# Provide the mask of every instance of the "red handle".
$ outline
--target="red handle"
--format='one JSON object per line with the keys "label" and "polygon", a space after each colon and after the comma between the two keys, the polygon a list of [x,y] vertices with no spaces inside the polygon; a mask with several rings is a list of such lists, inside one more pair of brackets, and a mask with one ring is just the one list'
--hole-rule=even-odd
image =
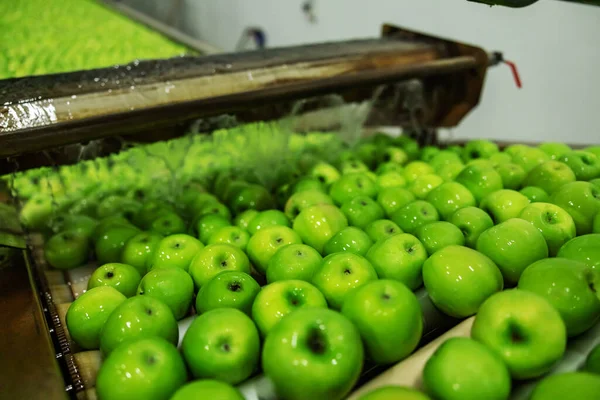
{"label": "red handle", "polygon": [[515,83],[518,88],[522,88],[522,83],[516,64],[513,62],[505,60],[503,60],[504,63],[508,65],[511,70]]}

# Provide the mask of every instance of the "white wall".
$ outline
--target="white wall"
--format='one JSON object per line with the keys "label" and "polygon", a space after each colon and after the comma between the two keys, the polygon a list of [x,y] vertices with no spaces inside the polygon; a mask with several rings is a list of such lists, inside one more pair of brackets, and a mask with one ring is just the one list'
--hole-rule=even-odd
{"label": "white wall", "polygon": [[454,132],[454,136],[465,138],[482,137],[506,140],[559,141],[570,143],[600,143],[600,8],[549,0],[542,0],[530,7],[519,9],[492,7],[460,0],[315,0],[315,9],[318,20],[316,24],[309,23],[301,11],[302,0],[183,0],[177,23],[181,29],[210,43],[230,51],[234,48],[244,28],[248,26],[260,26],[267,32],[268,46],[282,46],[302,43],[378,36],[381,24],[386,22],[478,45],[488,50],[502,50],[506,58],[517,62],[523,82],[523,89],[517,90],[507,67],[501,67],[490,70],[481,104]]}

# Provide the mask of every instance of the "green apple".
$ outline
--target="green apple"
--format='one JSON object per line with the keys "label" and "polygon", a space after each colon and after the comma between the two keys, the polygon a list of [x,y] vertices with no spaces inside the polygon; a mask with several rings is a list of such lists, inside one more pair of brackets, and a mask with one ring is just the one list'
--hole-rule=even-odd
{"label": "green apple", "polygon": [[498,145],[495,143],[488,140],[482,139],[468,141],[463,148],[462,156],[465,162],[469,162],[469,161],[482,158],[486,159],[494,154],[499,152]]}
{"label": "green apple", "polygon": [[477,203],[481,202],[486,196],[498,190],[503,189],[502,177],[495,169],[483,167],[476,165],[467,165],[456,178],[456,182],[460,183],[472,193]]}
{"label": "green apple", "polygon": [[550,195],[557,191],[564,185],[576,181],[576,176],[569,166],[562,162],[558,161],[546,161],[532,169],[527,175],[523,182],[523,186],[533,186],[541,188]]}
{"label": "green apple", "polygon": [[465,242],[465,237],[460,229],[452,223],[443,221],[437,221],[420,227],[416,230],[415,235],[422,243],[430,256],[442,249],[451,245],[463,246]]}
{"label": "green apple", "polygon": [[545,239],[541,232],[533,225],[527,221],[517,218],[513,218],[499,224],[483,232],[479,237],[477,242],[476,249],[491,259],[498,267],[502,273],[505,283],[509,285],[516,284],[525,268],[534,262],[548,257],[548,247]]}
{"label": "green apple", "polygon": [[550,160],[550,156],[549,156],[543,151],[537,148],[526,147],[511,154],[513,163],[520,165],[524,169],[527,174],[538,165]]}
{"label": "green apple", "polygon": [[593,179],[588,182],[592,184],[595,186],[596,186],[600,187],[600,178],[595,178],[597,179]]}
{"label": "green apple", "polygon": [[454,181],[454,180],[460,173],[464,168],[464,164],[460,163],[452,163],[443,165],[435,169],[435,173],[439,176],[446,182]]}
{"label": "green apple", "polygon": [[404,177],[409,185],[414,181],[420,176],[425,175],[435,174],[434,169],[428,164],[422,161],[412,161],[405,166],[403,171]]}
{"label": "green apple", "polygon": [[381,158],[383,162],[389,162],[401,165],[405,164],[408,160],[408,155],[402,148],[394,146],[389,146],[384,150]]}
{"label": "green apple", "polygon": [[410,160],[414,160],[418,158],[420,153],[420,150],[418,142],[416,140],[403,135],[395,139],[394,143],[402,148],[407,154]]}
{"label": "green apple", "polygon": [[360,195],[362,196],[356,196],[342,204],[340,208],[341,210],[347,218],[350,225],[363,229],[367,225],[375,220],[383,218],[384,214],[383,208],[374,200],[367,196]]}
{"label": "green apple", "polygon": [[173,234],[162,239],[151,256],[149,261],[148,268],[150,270],[158,268],[180,268],[188,272],[192,260],[195,256],[204,246],[198,239],[186,234]]}
{"label": "green apple", "polygon": [[227,227],[222,227],[217,230],[211,235],[209,239],[208,244],[224,243],[233,245],[245,251],[247,245],[250,238],[250,234],[245,230],[237,226],[225,226]]}
{"label": "green apple", "polygon": [[453,213],[449,221],[460,229],[465,239],[465,245],[471,248],[475,248],[478,239],[482,232],[492,227],[494,224],[490,216],[484,211],[476,207],[466,207],[460,209]]}
{"label": "green apple", "polygon": [[340,179],[333,183],[330,188],[329,195],[336,205],[340,205],[357,196],[362,195],[373,198],[377,195],[378,188],[376,182],[370,178],[366,173],[353,173],[349,174],[341,175]]}
{"label": "green apple", "polygon": [[475,206],[476,204],[475,198],[469,190],[461,184],[457,182],[446,182],[431,191],[425,199],[434,206],[443,220],[448,220],[456,210],[466,207]]}
{"label": "green apple", "polygon": [[91,237],[98,223],[99,222],[95,219],[85,215],[65,215],[57,217],[58,220],[54,220],[58,223],[59,232],[66,231],[73,231],[88,237]]}
{"label": "green apple", "polygon": [[427,253],[425,248],[421,242],[413,235],[402,233],[404,234],[398,234],[376,242],[367,253],[366,257],[371,263],[380,279],[392,279],[402,282],[412,290],[415,290],[423,284],[422,275],[422,266],[427,258]]}
{"label": "green apple", "polygon": [[196,312],[200,314],[216,308],[235,308],[249,315],[250,314],[253,302],[260,290],[259,284],[247,273],[236,271],[226,271],[219,274],[214,277],[201,287],[196,299]]}
{"label": "green apple", "polygon": [[204,380],[199,380],[188,383],[177,390],[170,400],[183,400],[206,399],[233,400],[244,400],[244,397],[238,389],[226,383],[215,380],[206,379]]}
{"label": "green apple", "polygon": [[378,148],[374,143],[370,143],[362,143],[358,144],[354,150],[355,155],[364,163],[370,167],[372,167],[376,164],[378,157]]}
{"label": "green apple", "polygon": [[228,193],[226,196],[227,203],[235,214],[238,214],[248,209],[265,210],[275,207],[274,200],[268,190],[262,186],[257,184],[250,184],[233,193],[234,194]]}
{"label": "green apple", "polygon": [[126,243],[121,254],[121,262],[132,266],[137,269],[140,275],[142,276],[146,274],[148,265],[153,253],[159,245],[162,239],[162,236],[149,232],[141,232],[129,239]]}
{"label": "green apple", "polygon": [[323,251],[325,255],[341,252],[348,252],[364,256],[372,245],[374,243],[366,232],[356,227],[347,227],[335,234],[325,245]]}
{"label": "green apple", "polygon": [[128,220],[118,214],[117,216],[108,217],[103,219],[99,221],[92,233],[91,238],[94,242],[98,240],[105,232],[115,227],[127,226],[130,227],[132,226]]}
{"label": "green apple", "polygon": [[247,247],[247,253],[250,260],[257,271],[264,275],[271,257],[275,254],[277,250],[286,245],[291,244],[298,244],[302,243],[301,237],[295,231],[288,227],[284,226],[273,226],[262,229],[252,236],[249,241]]}
{"label": "green apple", "polygon": [[199,289],[211,279],[215,276],[224,271],[237,271],[250,273],[250,263],[247,255],[240,248],[227,244],[211,244],[201,249],[192,260],[189,269],[189,273],[194,281],[195,288]]}
{"label": "green apple", "polygon": [[408,189],[414,194],[417,199],[425,199],[430,192],[435,188],[439,186],[444,183],[444,179],[438,175],[432,174],[425,174],[417,177],[410,185]]}
{"label": "green apple", "polygon": [[346,216],[337,207],[327,204],[321,204],[309,207],[305,209],[298,215],[294,221],[293,226],[294,231],[298,234],[304,243],[316,249],[318,252],[323,253],[324,246],[330,239],[335,234],[349,225]]}
{"label": "green apple", "polygon": [[439,215],[435,207],[429,202],[421,200],[417,200],[401,208],[396,211],[391,215],[390,219],[400,227],[402,231],[413,234],[419,227],[440,220]]}
{"label": "green apple", "polygon": [[399,386],[395,386],[392,385],[380,387],[365,394],[360,397],[359,400],[430,400],[430,398],[425,394],[415,389]]}
{"label": "green apple", "polygon": [[558,157],[558,160],[564,163],[572,170],[579,181],[588,181],[592,179],[600,177],[600,158],[593,153],[580,150],[574,150],[569,152],[565,153]]}
{"label": "green apple", "polygon": [[97,206],[96,211],[96,216],[101,219],[114,215],[122,215],[128,219],[133,218],[133,216],[139,212],[142,206],[136,201],[117,195],[109,195],[103,199]]}
{"label": "green apple", "polygon": [[587,234],[572,239],[563,245],[559,250],[557,254],[557,257],[565,258],[582,262],[600,270],[600,234]]}
{"label": "green apple", "polygon": [[291,226],[290,222],[286,216],[282,211],[276,210],[266,210],[258,213],[249,223],[247,229],[250,234],[253,235],[260,230],[268,227],[277,226],[285,226],[289,227]]}
{"label": "green apple", "polygon": [[140,283],[141,277],[137,269],[129,265],[120,263],[108,263],[99,267],[93,272],[88,281],[88,290],[96,287],[105,286],[113,287],[127,297],[135,296],[137,287]]}
{"label": "green apple", "polygon": [[531,394],[529,400],[548,400],[555,399],[568,400],[593,399],[597,397],[600,390],[600,378],[595,374],[584,372],[567,372],[546,377],[537,385]]}
{"label": "green apple", "polygon": [[576,233],[575,223],[569,214],[561,208],[553,204],[538,202],[531,204],[524,208],[519,217],[531,223],[541,232],[545,239],[548,247],[548,252],[551,257],[555,256],[562,245],[571,239],[575,237]]}
{"label": "green apple", "polygon": [[475,314],[483,302],[491,295],[503,289],[503,278],[501,272],[491,259],[476,251],[463,246],[451,245],[437,252],[428,258],[423,265],[423,278],[425,287],[433,303],[442,311],[448,315],[458,318],[464,318]]}
{"label": "green apple", "polygon": [[231,226],[231,224],[228,219],[221,215],[217,214],[208,214],[203,216],[196,219],[193,223],[193,231],[202,243],[208,243],[210,237],[220,229],[224,227]]}
{"label": "green apple", "polygon": [[64,231],[54,235],[44,244],[44,256],[49,265],[57,269],[70,269],[78,267],[85,264],[88,260],[88,256],[90,244],[87,236],[75,231]]}
{"label": "green apple", "polygon": [[342,176],[348,174],[365,172],[369,172],[369,167],[363,162],[359,160],[345,160],[340,163],[339,168],[342,174]]}
{"label": "green apple", "polygon": [[151,223],[149,227],[149,231],[157,233],[161,235],[166,236],[186,232],[186,225],[183,219],[177,214],[173,212],[168,213],[164,213],[159,216]]}
{"label": "green apple", "polygon": [[319,179],[311,177],[304,177],[295,182],[291,188],[291,193],[297,193],[302,191],[313,190],[320,191],[324,193],[326,192],[326,187]]}
{"label": "green apple", "polygon": [[578,237],[592,232],[593,224],[593,220],[595,216],[600,210],[600,187],[597,187],[588,182],[574,182],[562,186],[559,190],[552,195],[551,202],[567,211],[571,216],[575,223]]}
{"label": "green apple", "polygon": [[370,237],[373,242],[376,242],[380,240],[403,232],[393,221],[386,219],[380,219],[375,221],[374,221],[365,227],[365,233]]}
{"label": "green apple", "polygon": [[221,203],[209,202],[199,209],[194,215],[195,219],[198,219],[206,215],[216,214],[221,216],[228,220],[231,220],[231,212],[227,206]]}
{"label": "green apple", "polygon": [[257,329],[251,319],[241,311],[231,308],[218,308],[203,313],[192,322],[184,336],[181,348],[183,356],[194,378],[205,379],[215,379],[232,384],[237,384],[247,379],[257,369],[260,352],[260,341]]}
{"label": "green apple", "polygon": [[376,174],[378,175],[382,175],[393,172],[401,175],[403,180],[405,181],[405,180],[403,176],[403,167],[399,164],[392,162],[385,162],[380,164],[379,164],[376,170]]}
{"label": "green apple", "polygon": [[507,189],[503,189],[492,193],[485,197],[481,203],[480,208],[489,214],[496,225],[513,218],[517,218],[525,207],[531,203],[528,198],[522,194],[516,191]]}
{"label": "green apple", "polygon": [[366,284],[351,292],[346,298],[342,307],[342,314],[355,324],[363,340],[367,356],[370,360],[378,364],[389,364],[398,362],[408,356],[417,346],[420,342],[423,330],[423,313],[415,294],[402,283],[392,280],[378,280]]}
{"label": "green apple", "polygon": [[600,211],[599,211],[594,218],[592,228],[592,232],[595,233],[600,233]]}
{"label": "green apple", "polygon": [[312,278],[312,283],[323,293],[330,307],[334,309],[341,309],[345,299],[351,291],[367,283],[378,279],[377,273],[369,261],[365,258],[356,254],[346,252],[342,253],[334,253],[324,258],[323,262]]}
{"label": "green apple", "polygon": [[532,186],[527,186],[518,191],[529,199],[531,203],[538,202],[550,202],[550,196],[542,189],[538,187]]}
{"label": "green apple", "polygon": [[66,316],[66,323],[70,337],[84,350],[98,349],[100,345],[100,334],[103,326],[111,313],[122,303],[126,300],[125,296],[117,290],[109,286],[101,286],[88,290],[77,298],[69,307]]}
{"label": "green apple", "polygon": [[591,328],[600,318],[600,299],[596,290],[600,285],[600,271],[580,262],[561,258],[550,258],[535,262],[526,268],[519,280],[518,289],[533,292],[543,297],[558,310],[565,324],[568,337],[575,336]]}
{"label": "green apple", "polygon": [[494,400],[504,400],[509,398],[511,390],[511,376],[504,362],[499,356],[477,341],[464,337],[453,337],[443,342],[435,351],[427,361],[423,370],[423,384],[427,392],[436,399],[457,400],[477,400],[481,399]]}
{"label": "green apple", "polygon": [[164,202],[151,200],[143,204],[138,212],[133,216],[132,221],[134,224],[142,229],[148,229],[153,221],[161,215],[167,213],[173,212],[173,208],[168,204]]}
{"label": "green apple", "polygon": [[294,312],[285,318],[271,330],[265,341],[262,353],[262,365],[264,373],[273,383],[278,397],[290,400],[318,399],[339,400],[346,397],[357,381],[362,368],[364,353],[359,333],[352,323],[341,314],[331,310],[316,308],[305,308]]}
{"label": "green apple", "polygon": [[376,183],[380,190],[384,188],[395,187],[406,187],[406,180],[400,172],[387,172],[379,175],[378,174]]}
{"label": "green apple", "polygon": [[285,280],[266,285],[258,294],[252,305],[252,318],[256,324],[262,336],[266,337],[269,332],[286,316],[291,313],[303,308],[327,308],[327,302],[323,294],[314,286],[306,281],[296,280]]}
{"label": "green apple", "polygon": [[600,157],[600,145],[597,145],[593,146],[589,146],[584,148],[585,151],[595,154],[598,157]]}
{"label": "green apple", "polygon": [[41,193],[37,193],[24,204],[20,214],[21,223],[30,229],[39,230],[46,228],[46,223],[52,214],[54,205],[53,200],[50,196]]}
{"label": "green apple", "polygon": [[178,268],[158,268],[147,273],[141,280],[137,289],[137,294],[148,296],[161,300],[164,304],[168,306],[177,320],[181,319],[187,315],[189,310],[194,292],[194,283],[190,275],[184,269]]}
{"label": "green apple", "polygon": [[287,218],[292,221],[305,209],[314,205],[325,204],[333,204],[333,200],[325,193],[314,191],[306,191],[304,192],[296,193],[289,198],[285,205],[284,211]]}
{"label": "green apple", "polygon": [[322,256],[312,247],[302,244],[291,244],[279,248],[271,258],[267,266],[266,278],[268,283],[285,280],[301,280],[311,282],[315,271],[319,268],[322,262]]}
{"label": "green apple", "polygon": [[112,262],[117,262],[121,260],[121,254],[128,240],[140,233],[140,230],[132,225],[116,225],[114,226],[103,231],[103,232],[98,238],[95,243],[95,252],[97,260],[101,264]]}
{"label": "green apple", "polygon": [[399,187],[394,187],[392,188],[385,188],[381,190],[378,194],[377,201],[384,211],[385,215],[389,217],[392,214],[399,209],[412,202],[416,199],[415,195],[407,189]]}
{"label": "green apple", "polygon": [[509,154],[501,152],[499,152],[491,155],[487,160],[491,161],[495,168],[503,164],[511,163],[512,165],[512,158]]}
{"label": "green apple", "polygon": [[158,337],[163,338],[176,346],[179,334],[177,322],[168,306],[158,299],[148,296],[134,296],[119,305],[109,316],[102,329],[100,339],[100,349],[105,356],[109,354],[124,342],[143,339],[153,337]]}
{"label": "green apple", "polygon": [[545,152],[552,160],[556,160],[563,154],[571,151],[572,149],[567,145],[562,143],[550,142],[539,144],[538,148]]}
{"label": "green apple", "polygon": [[193,200],[190,201],[185,204],[188,214],[194,216],[202,212],[208,207],[213,204],[220,204],[219,199],[215,195],[208,193],[199,193],[194,196]]}
{"label": "green apple", "polygon": [[447,150],[442,150],[435,154],[432,158],[428,163],[436,170],[443,166],[451,164],[455,164],[462,165],[463,161],[458,154],[452,151],[445,149]]}
{"label": "green apple", "polygon": [[95,389],[99,399],[111,400],[124,400],[136,398],[152,400],[158,400],[169,399],[185,382],[187,378],[187,371],[182,358],[174,345],[159,337],[146,337],[139,340],[126,343],[113,351],[103,362],[98,372]]}
{"label": "green apple", "polygon": [[494,168],[500,176],[502,181],[502,186],[507,189],[516,190],[520,188],[522,183],[526,176],[525,172],[522,167],[516,164],[512,163],[504,163],[496,165]]}
{"label": "green apple", "polygon": [[236,216],[233,222],[234,225],[241,228],[247,231],[248,225],[253,218],[260,213],[256,210],[250,209],[241,213]]}
{"label": "green apple", "polygon": [[538,377],[549,371],[557,361],[561,359],[565,351],[567,338],[565,326],[558,311],[546,300],[537,294],[517,289],[501,291],[493,295],[484,302],[477,313],[471,331],[471,337],[483,344],[502,358],[514,379],[528,379]]}
{"label": "green apple", "polygon": [[316,178],[326,186],[329,186],[339,179],[341,175],[337,169],[333,166],[324,162],[320,162],[315,165],[310,171],[309,176]]}
{"label": "green apple", "polygon": [[597,344],[590,352],[587,356],[585,361],[584,370],[595,374],[600,376],[600,344]]}
{"label": "green apple", "polygon": [[441,151],[438,147],[432,146],[425,146],[421,148],[421,152],[420,157],[421,161],[428,163]]}

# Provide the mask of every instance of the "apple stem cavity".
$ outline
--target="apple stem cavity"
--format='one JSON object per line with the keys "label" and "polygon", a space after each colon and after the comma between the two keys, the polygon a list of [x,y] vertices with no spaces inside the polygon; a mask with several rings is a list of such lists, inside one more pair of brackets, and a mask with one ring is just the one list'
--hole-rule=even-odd
{"label": "apple stem cavity", "polygon": [[324,336],[322,332],[318,328],[314,328],[308,333],[307,344],[308,348],[314,353],[320,355],[325,353],[326,349],[326,341]]}
{"label": "apple stem cavity", "polygon": [[238,292],[241,291],[241,284],[237,282],[234,282],[229,284],[229,290],[234,292]]}
{"label": "apple stem cavity", "polygon": [[525,342],[526,341],[526,337],[523,333],[521,329],[516,325],[511,325],[509,329],[511,342],[515,344],[520,344]]}
{"label": "apple stem cavity", "polygon": [[111,271],[110,271],[106,273],[106,277],[109,278],[110,278],[114,277],[114,273]]}

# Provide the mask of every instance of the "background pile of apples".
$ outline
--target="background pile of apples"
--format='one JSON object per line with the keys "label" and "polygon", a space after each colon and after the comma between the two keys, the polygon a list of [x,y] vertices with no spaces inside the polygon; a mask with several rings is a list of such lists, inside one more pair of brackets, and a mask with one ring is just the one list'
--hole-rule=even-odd
{"label": "background pile of apples", "polygon": [[[49,234],[44,250],[48,264],[57,269],[77,268],[95,257],[99,266],[89,280],[88,291],[73,302],[65,318],[71,338],[83,349],[100,349],[105,357],[95,384],[100,399],[144,399],[242,398],[235,386],[261,371],[271,380],[280,399],[344,399],[358,379],[364,363],[393,364],[409,356],[419,344],[423,331],[423,313],[413,292],[423,286],[438,309],[455,318],[476,317],[470,338],[449,339],[432,355],[423,372],[424,391],[391,386],[364,395],[365,399],[507,399],[513,382],[543,376],[562,358],[568,339],[589,330],[600,318],[600,146],[575,151],[563,144],[511,145],[501,151],[495,143],[479,139],[460,146],[420,148],[413,139],[376,134],[349,148],[333,134],[288,135],[262,124],[244,128],[243,134],[222,142],[191,139],[154,145],[164,153],[164,168],[156,170],[155,150],[132,149],[128,155],[53,171],[25,173],[14,178],[15,192],[30,195],[22,214],[24,224]],[[544,379],[534,392],[533,399],[595,398],[600,388],[600,350],[591,353],[586,372],[557,375]],[[193,313],[198,314],[180,341],[177,321]],[[92,170],[104,187],[95,191],[81,186]],[[62,189],[39,194],[41,182],[52,188],[52,180]],[[146,163],[132,164],[133,152]]]}
{"label": "background pile of apples", "polygon": [[[177,56],[190,51],[184,47],[175,43],[147,27],[111,10],[99,2],[92,0],[65,0],[58,2],[50,2],[43,0],[30,0],[21,2],[0,2],[0,15],[2,15],[2,40],[0,40],[0,79],[76,71],[105,67],[131,62],[136,59],[154,59]],[[118,31],[122,36],[113,34]]]}

